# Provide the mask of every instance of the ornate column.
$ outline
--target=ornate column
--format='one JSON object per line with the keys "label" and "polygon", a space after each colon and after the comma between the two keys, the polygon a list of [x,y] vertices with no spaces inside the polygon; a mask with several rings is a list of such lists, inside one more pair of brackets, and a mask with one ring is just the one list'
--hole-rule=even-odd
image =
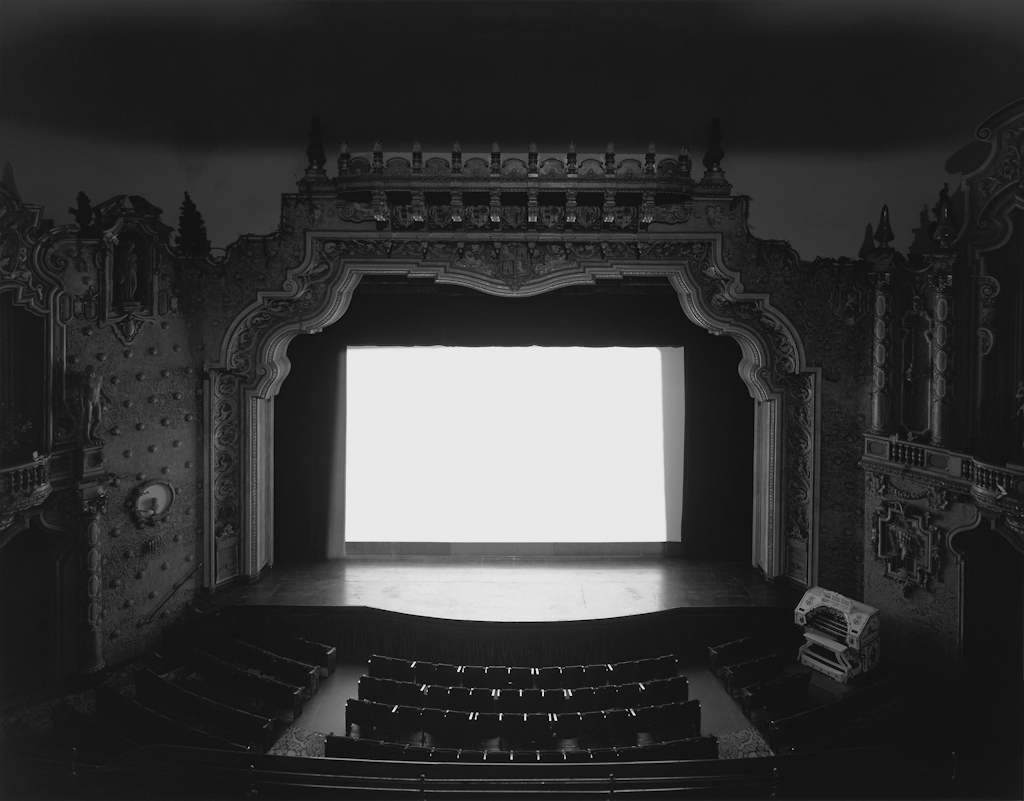
{"label": "ornate column", "polygon": [[891,269],[876,270],[870,276],[874,289],[874,312],[872,364],[871,421],[871,433],[878,435],[888,435],[892,433],[892,416],[891,412],[893,364],[891,327],[892,317],[892,295],[893,273]]}
{"label": "ornate column", "polygon": [[89,481],[78,485],[81,504],[80,519],[83,531],[83,558],[85,573],[85,630],[83,636],[84,643],[81,660],[81,668],[84,673],[93,673],[104,668],[102,633],[102,562],[100,548],[100,529],[99,520],[106,510],[105,481]]}
{"label": "ornate column", "polygon": [[930,430],[932,445],[939,447],[951,447],[955,417],[952,405],[953,349],[952,331],[953,317],[953,277],[952,270],[955,260],[955,254],[942,253],[926,256],[926,263],[930,269],[930,282],[935,290],[934,307],[931,334],[932,352]]}
{"label": "ornate column", "polygon": [[867,255],[872,270],[870,278],[874,288],[874,314],[872,358],[871,433],[886,437],[893,432],[892,407],[893,372],[892,329],[894,260],[895,252],[887,245],[894,238],[890,226],[887,206],[883,206],[879,225],[874,238],[880,244]]}

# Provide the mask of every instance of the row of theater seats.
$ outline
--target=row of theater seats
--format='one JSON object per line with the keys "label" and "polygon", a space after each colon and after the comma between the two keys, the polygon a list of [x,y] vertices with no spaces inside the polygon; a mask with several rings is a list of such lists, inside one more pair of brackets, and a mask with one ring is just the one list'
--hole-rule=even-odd
{"label": "row of theater seats", "polygon": [[688,738],[700,735],[701,715],[700,702],[696,700],[629,709],[614,709],[586,712],[546,713],[496,713],[447,710],[387,704],[350,698],[346,707],[346,733],[350,736],[394,742],[409,741],[443,747],[476,749],[493,747],[503,750],[528,749],[532,750],[567,746],[585,748],[626,747],[643,744],[642,739],[659,741]]}
{"label": "row of theater seats", "polygon": [[326,738],[325,756],[329,757],[380,760],[403,760],[449,762],[530,763],[632,762],[639,761],[706,759],[718,759],[717,739],[714,735],[618,748],[517,750],[500,750],[464,749],[411,745],[331,735]]}
{"label": "row of theater seats", "polygon": [[420,685],[496,689],[572,689],[624,684],[669,678],[677,675],[678,665],[676,657],[671,655],[633,661],[586,665],[529,667],[458,665],[417,661],[374,655],[369,659],[368,676],[414,683]]}
{"label": "row of theater seats", "polygon": [[97,690],[97,717],[106,727],[144,743],[164,743],[256,752],[266,751],[273,743],[276,719],[284,713],[294,719],[301,715],[304,700],[318,692],[320,677],[329,675],[336,667],[336,648],[295,637],[262,635],[258,642],[236,639],[206,644],[210,651],[194,648],[172,660],[153,653],[146,659],[152,667],[142,666],[135,671],[134,697],[104,686]]}
{"label": "row of theater seats", "polygon": [[364,675],[358,682],[358,699],[395,705],[472,712],[543,713],[586,712],[656,706],[661,704],[688,700],[688,678],[683,676],[620,684],[608,684],[596,687],[581,687],[574,689],[492,689],[476,687],[430,685]]}

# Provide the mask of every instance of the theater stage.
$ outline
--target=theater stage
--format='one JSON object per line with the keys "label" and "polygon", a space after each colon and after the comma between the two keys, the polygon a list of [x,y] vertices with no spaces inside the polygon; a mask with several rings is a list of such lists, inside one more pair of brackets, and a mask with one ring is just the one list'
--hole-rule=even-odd
{"label": "theater stage", "polygon": [[755,633],[785,641],[793,631],[793,611],[802,593],[786,585],[770,586],[748,563],[697,561],[666,557],[410,557],[388,556],[276,565],[253,584],[242,584],[214,593],[200,616],[165,631],[165,642],[185,646],[225,637],[256,636],[269,632],[299,636],[338,647],[340,654],[364,656],[374,653],[459,664],[537,666],[618,661],[665,654],[698,653],[708,645]]}
{"label": "theater stage", "polygon": [[360,607],[453,620],[507,622],[544,622],[594,620],[693,608],[782,607],[793,609],[801,593],[783,585],[770,586],[749,563],[698,561],[659,557],[353,557],[334,561],[280,564],[267,571],[257,583],[232,587],[213,596],[217,605],[332,608]]}

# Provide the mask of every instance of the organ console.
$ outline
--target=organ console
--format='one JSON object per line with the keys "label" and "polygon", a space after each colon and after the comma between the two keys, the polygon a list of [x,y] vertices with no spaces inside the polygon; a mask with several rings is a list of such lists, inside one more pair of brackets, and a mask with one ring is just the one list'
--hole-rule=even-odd
{"label": "organ console", "polygon": [[820,587],[814,587],[806,592],[794,612],[795,623],[803,627],[804,643],[798,651],[799,662],[843,683],[877,666],[880,654],[879,629],[879,615],[877,609]]}

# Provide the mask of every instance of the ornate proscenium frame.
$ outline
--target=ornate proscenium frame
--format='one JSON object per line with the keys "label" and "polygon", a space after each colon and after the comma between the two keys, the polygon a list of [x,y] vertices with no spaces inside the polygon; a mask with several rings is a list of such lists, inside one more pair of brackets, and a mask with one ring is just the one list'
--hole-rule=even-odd
{"label": "ornate proscenium frame", "polygon": [[[341,319],[362,276],[377,275],[429,279],[515,300],[565,287],[638,276],[664,276],[677,292],[686,317],[709,332],[734,336],[743,351],[738,372],[756,401],[752,562],[767,575],[810,587],[816,582],[820,369],[808,367],[795,326],[763,294],[745,292],[737,266],[726,266],[727,244],[746,238],[746,197],[731,197],[719,165],[697,184],[689,178],[689,157],[656,161],[653,153],[615,163],[615,153],[605,154],[602,162],[568,153],[566,163],[531,152],[526,162],[490,154],[490,170],[485,159],[427,158],[414,150],[412,163],[374,151],[372,161],[351,156],[344,149],[334,181],[312,162],[296,195],[285,195],[279,240],[259,242],[264,251],[303,253],[300,263],[287,265],[280,289],[259,291],[224,329],[220,347],[208,362],[206,585],[212,587],[234,578],[233,565],[217,569],[215,536],[227,526],[240,533],[238,576],[253,581],[273,560],[272,454],[273,400],[290,368],[285,349],[296,334],[317,332]],[[603,215],[580,222],[580,198],[604,197]],[[488,192],[487,213],[474,223],[462,200]],[[227,260],[245,258],[240,246]]]}

